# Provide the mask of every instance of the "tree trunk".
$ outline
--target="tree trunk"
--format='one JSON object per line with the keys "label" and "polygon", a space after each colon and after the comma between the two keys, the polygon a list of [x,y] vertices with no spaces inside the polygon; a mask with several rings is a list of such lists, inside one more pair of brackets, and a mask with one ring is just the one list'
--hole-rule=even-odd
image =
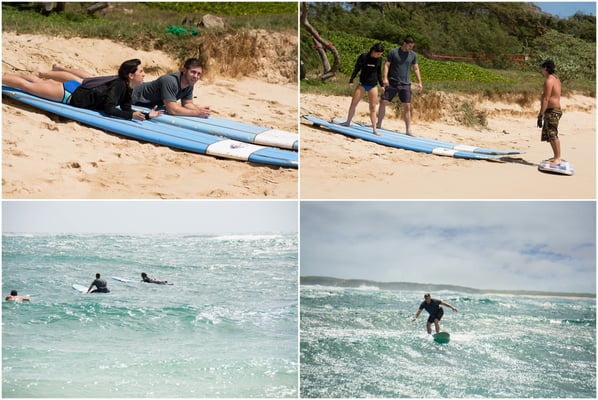
{"label": "tree trunk", "polygon": [[[308,13],[308,5],[305,1],[300,4],[302,6],[300,19],[302,25],[312,36],[314,42],[314,46],[320,57],[324,71],[324,72],[320,77],[321,80],[326,80],[333,77],[340,67],[340,57],[337,50],[332,43],[322,38],[309,22],[307,17]],[[333,54],[334,60],[332,67],[330,65],[328,58],[325,51],[328,50]]]}

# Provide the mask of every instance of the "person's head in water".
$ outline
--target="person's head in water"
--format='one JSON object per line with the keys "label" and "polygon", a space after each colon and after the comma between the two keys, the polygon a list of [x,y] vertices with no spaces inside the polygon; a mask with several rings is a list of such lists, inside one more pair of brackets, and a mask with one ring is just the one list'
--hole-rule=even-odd
{"label": "person's head in water", "polygon": [[431,301],[431,297],[430,293],[426,293],[424,296],[425,301],[426,303],[430,303]]}
{"label": "person's head in water", "polygon": [[144,272],[142,272],[141,275],[141,277],[145,279],[146,277],[147,279],[147,274]]}
{"label": "person's head in water", "polygon": [[17,290],[11,290],[11,291],[10,295],[13,296],[17,296],[18,294]]}

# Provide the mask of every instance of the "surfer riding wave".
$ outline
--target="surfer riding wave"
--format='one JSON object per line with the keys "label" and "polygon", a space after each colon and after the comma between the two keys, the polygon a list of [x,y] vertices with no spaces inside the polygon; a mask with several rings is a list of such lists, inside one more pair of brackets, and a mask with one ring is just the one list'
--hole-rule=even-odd
{"label": "surfer riding wave", "polygon": [[424,302],[421,303],[418,310],[412,320],[412,322],[416,321],[424,308],[429,314],[428,320],[426,325],[428,334],[432,334],[431,327],[434,322],[436,334],[440,332],[440,320],[444,314],[444,310],[441,305],[447,306],[457,313],[457,308],[441,300],[431,298],[430,292],[424,295]]}

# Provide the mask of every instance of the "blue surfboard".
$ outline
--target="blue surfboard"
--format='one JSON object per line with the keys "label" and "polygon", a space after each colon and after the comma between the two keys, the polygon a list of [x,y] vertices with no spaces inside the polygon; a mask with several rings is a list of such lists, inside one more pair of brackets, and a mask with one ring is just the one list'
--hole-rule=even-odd
{"label": "blue surfboard", "polygon": [[[397,137],[408,137],[411,141],[419,143],[432,145],[438,147],[442,147],[456,150],[483,154],[502,155],[514,155],[521,154],[521,152],[516,150],[509,150],[486,148],[478,147],[467,145],[458,144],[442,141],[420,137],[409,136],[403,133],[393,131],[380,128],[377,132],[392,135],[401,135]],[[352,122],[350,126],[372,133],[372,127],[367,125]],[[339,120],[335,119],[335,123],[344,122]]]}
{"label": "blue surfboard", "polygon": [[[164,114],[162,116],[155,118],[155,121],[196,131],[225,137],[239,141],[261,145],[294,150],[298,151],[298,134],[276,129],[271,129],[242,122],[219,118],[214,117],[204,118],[185,116],[176,116]],[[147,112],[147,108],[134,106],[134,109],[138,109]]]}
{"label": "blue surfboard", "polygon": [[26,93],[8,86],[2,85],[2,91],[3,95],[32,106],[94,127],[135,139],[196,153],[229,159],[290,168],[298,168],[298,152],[262,146],[224,138],[218,136],[160,123],[154,120],[146,121],[133,121],[109,116],[99,111],[83,109],[44,99]]}
{"label": "blue surfboard", "polygon": [[391,131],[379,131],[380,136],[374,135],[370,129],[365,129],[363,127],[346,127],[333,122],[328,121],[308,115],[303,115],[304,118],[310,121],[315,125],[325,128],[331,131],[383,145],[407,150],[457,158],[470,159],[490,160],[503,158],[507,156],[506,154],[491,154],[479,153],[452,147],[442,147],[435,143],[426,143],[425,141],[415,140],[410,136]]}

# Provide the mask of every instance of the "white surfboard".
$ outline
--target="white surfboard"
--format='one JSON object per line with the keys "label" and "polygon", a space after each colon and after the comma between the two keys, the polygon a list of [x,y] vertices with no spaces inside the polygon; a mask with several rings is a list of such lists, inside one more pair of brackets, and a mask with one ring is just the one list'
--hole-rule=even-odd
{"label": "white surfboard", "polygon": [[82,293],[86,293],[88,289],[89,288],[78,284],[73,284],[72,287],[73,289],[78,291]]}
{"label": "white surfboard", "polygon": [[574,174],[574,168],[572,164],[565,160],[561,160],[560,164],[556,166],[547,161],[543,161],[539,164],[538,169],[543,172],[547,172],[552,173],[566,175],[570,176]]}

